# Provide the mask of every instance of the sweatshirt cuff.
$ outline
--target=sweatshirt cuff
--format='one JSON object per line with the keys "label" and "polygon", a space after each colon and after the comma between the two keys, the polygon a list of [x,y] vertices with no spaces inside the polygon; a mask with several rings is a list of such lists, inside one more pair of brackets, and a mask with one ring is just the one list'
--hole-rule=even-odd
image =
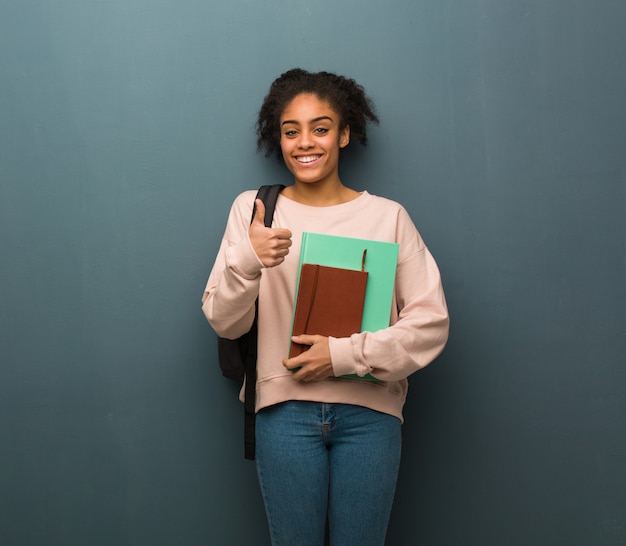
{"label": "sweatshirt cuff", "polygon": [[353,343],[351,338],[337,338],[329,337],[329,347],[334,376],[337,377],[345,375],[356,374],[360,376],[365,376],[368,372],[365,365],[360,363],[355,360]]}
{"label": "sweatshirt cuff", "polygon": [[264,266],[256,254],[246,233],[246,236],[238,243],[227,248],[225,254],[225,258],[227,267],[239,275],[247,279],[253,279],[259,276]]}

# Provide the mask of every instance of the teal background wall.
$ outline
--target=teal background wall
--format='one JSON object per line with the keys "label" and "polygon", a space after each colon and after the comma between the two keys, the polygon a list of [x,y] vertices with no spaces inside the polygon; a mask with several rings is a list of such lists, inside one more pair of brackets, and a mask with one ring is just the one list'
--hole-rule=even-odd
{"label": "teal background wall", "polygon": [[[413,377],[404,430],[404,457],[388,545],[626,545],[626,213],[626,3],[613,1],[399,0],[286,1],[112,0],[0,0],[0,543],[7,546],[216,545],[267,545],[267,531],[253,466],[241,457],[241,409],[232,386],[221,378],[215,360],[215,339],[200,310],[200,297],[221,236],[230,202],[240,190],[287,178],[278,162],[255,155],[254,116],[272,78],[292,66],[337,71],[359,80],[376,100],[381,120],[367,151],[350,150],[341,174],[347,184],[404,202],[441,266],[453,321],[450,345],[436,363]],[[250,524],[242,524],[239,511],[249,513]]]}

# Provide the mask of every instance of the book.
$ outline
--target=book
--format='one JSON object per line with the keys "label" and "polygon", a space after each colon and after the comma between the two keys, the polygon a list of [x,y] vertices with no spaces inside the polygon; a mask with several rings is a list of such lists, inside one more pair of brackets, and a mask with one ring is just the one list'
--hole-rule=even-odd
{"label": "book", "polygon": [[[361,330],[368,273],[363,270],[352,270],[305,263],[301,268],[293,321],[292,335],[311,334],[339,337],[347,337]],[[292,343],[289,358],[294,357],[308,349],[308,346]]]}
{"label": "book", "polygon": [[[303,271],[307,274],[305,265],[310,264],[359,272],[364,269],[367,275],[361,322],[361,326],[348,334],[343,333],[339,335],[316,332],[311,333],[336,337],[347,337],[352,334],[364,331],[374,332],[389,326],[395,283],[399,247],[397,243],[314,233],[303,232],[298,273],[296,281],[297,290],[294,299],[294,319],[296,318],[300,281]],[[366,259],[363,263],[363,252],[366,251]],[[374,379],[371,375],[364,379]],[[347,377],[359,377],[351,375]]]}

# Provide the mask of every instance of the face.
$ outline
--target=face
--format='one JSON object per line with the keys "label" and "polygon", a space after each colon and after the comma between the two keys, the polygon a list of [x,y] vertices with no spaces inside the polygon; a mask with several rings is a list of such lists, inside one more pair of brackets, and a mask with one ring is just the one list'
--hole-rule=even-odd
{"label": "face", "polygon": [[328,102],[321,100],[314,94],[299,94],[286,107],[280,119],[281,138],[280,142],[283,157],[287,167],[295,177],[296,183],[314,183],[339,182],[338,165],[340,149],[345,147],[349,142],[349,126],[340,131],[340,115],[332,109]]}

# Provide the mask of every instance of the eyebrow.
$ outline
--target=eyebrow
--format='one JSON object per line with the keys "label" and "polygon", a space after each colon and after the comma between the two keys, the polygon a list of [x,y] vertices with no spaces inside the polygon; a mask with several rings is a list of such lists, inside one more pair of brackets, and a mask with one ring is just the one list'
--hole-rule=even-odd
{"label": "eyebrow", "polygon": [[[327,116],[321,116],[310,120],[310,123],[315,123],[324,120],[328,120],[332,122],[333,121],[331,117]],[[287,124],[298,124],[300,123],[296,120],[286,120],[281,123],[281,126]]]}

